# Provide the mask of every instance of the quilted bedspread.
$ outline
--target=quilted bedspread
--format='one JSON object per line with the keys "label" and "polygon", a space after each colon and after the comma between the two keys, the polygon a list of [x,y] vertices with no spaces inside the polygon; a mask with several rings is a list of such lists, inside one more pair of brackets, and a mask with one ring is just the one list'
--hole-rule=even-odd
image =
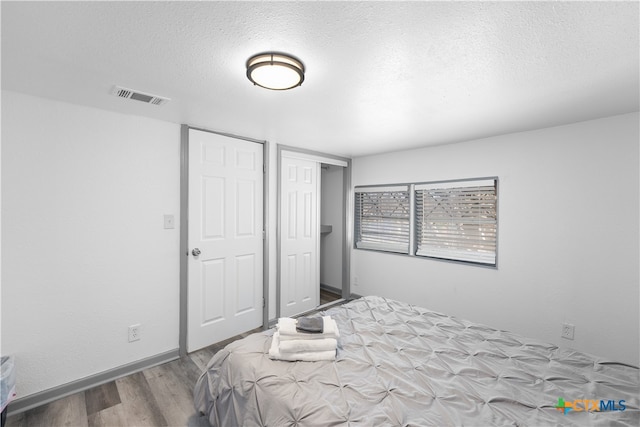
{"label": "quilted bedspread", "polygon": [[552,345],[381,297],[365,297],[325,311],[337,321],[341,336],[335,361],[313,362],[289,362],[269,360],[268,353],[273,330],[257,333],[232,343],[213,357],[195,387],[195,408],[206,415],[213,426],[430,426],[502,426],[509,425],[538,426],[561,425],[640,426],[638,368]]}

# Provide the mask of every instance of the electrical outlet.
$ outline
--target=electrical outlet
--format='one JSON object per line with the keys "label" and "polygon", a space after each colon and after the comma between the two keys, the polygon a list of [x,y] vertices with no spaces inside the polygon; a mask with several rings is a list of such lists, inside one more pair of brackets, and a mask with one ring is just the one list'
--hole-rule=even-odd
{"label": "electrical outlet", "polygon": [[131,342],[137,341],[141,339],[140,332],[141,325],[139,324],[135,324],[137,325],[133,325],[129,326],[128,331],[128,341]]}
{"label": "electrical outlet", "polygon": [[572,340],[574,339],[575,327],[574,325],[566,323],[565,322],[562,326],[562,332],[561,337],[567,339]]}
{"label": "electrical outlet", "polygon": [[358,276],[354,276],[354,286],[358,286],[359,284],[359,280]]}

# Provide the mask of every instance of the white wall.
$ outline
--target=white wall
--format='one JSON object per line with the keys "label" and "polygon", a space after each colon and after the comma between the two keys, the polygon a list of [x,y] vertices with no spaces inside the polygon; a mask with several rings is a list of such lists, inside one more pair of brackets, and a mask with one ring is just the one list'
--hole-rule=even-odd
{"label": "white wall", "polygon": [[[163,214],[173,214],[179,225],[180,125],[73,105],[4,91],[2,101],[2,353],[16,355],[18,396],[22,397],[178,348],[179,300],[179,228],[163,230]],[[128,343],[127,326],[141,323],[142,341]]]}
{"label": "white wall", "polygon": [[331,233],[321,235],[320,274],[320,283],[338,289],[342,289],[343,233],[343,219],[344,215],[343,196],[343,178],[344,168],[339,166],[328,166],[328,169],[322,169],[321,208],[321,224],[326,225],[331,225],[333,229]]}
{"label": "white wall", "polygon": [[[598,120],[450,145],[358,158],[353,160],[353,185],[430,181],[489,176],[499,176],[499,269],[494,269],[359,250],[352,250],[352,276],[352,292],[365,295],[375,294],[406,301],[438,311],[557,344],[636,365],[640,364],[639,340],[639,257],[639,115],[634,113]],[[562,322],[575,324],[575,341],[560,339]]]}

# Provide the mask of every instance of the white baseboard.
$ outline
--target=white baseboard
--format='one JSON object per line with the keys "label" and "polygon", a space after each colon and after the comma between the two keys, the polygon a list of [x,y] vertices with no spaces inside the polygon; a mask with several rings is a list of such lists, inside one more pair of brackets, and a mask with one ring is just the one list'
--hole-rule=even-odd
{"label": "white baseboard", "polygon": [[337,288],[326,284],[321,283],[320,285],[320,289],[323,290],[330,291],[328,292],[334,293],[338,295],[342,295],[342,289]]}

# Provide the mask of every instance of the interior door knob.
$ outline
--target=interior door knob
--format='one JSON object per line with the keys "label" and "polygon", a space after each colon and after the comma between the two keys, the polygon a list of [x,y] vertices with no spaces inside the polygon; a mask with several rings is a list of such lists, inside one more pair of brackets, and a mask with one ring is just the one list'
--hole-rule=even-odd
{"label": "interior door knob", "polygon": [[192,251],[192,255],[194,256],[198,256],[202,253],[201,252],[199,248],[194,248]]}

